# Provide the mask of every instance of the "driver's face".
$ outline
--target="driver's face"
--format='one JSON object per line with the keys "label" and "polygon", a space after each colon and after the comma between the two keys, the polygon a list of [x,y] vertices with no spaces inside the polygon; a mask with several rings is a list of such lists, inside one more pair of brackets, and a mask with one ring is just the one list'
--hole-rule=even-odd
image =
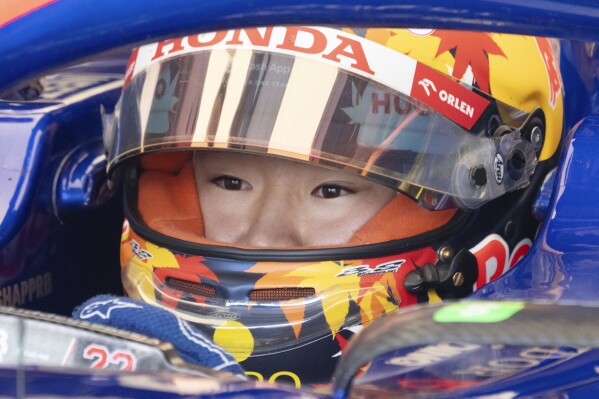
{"label": "driver's face", "polygon": [[397,194],[389,188],[346,173],[276,158],[246,154],[219,152],[197,152],[194,157],[196,179],[205,226],[206,239],[249,246],[279,248],[331,245],[346,243],[361,226],[370,219]]}

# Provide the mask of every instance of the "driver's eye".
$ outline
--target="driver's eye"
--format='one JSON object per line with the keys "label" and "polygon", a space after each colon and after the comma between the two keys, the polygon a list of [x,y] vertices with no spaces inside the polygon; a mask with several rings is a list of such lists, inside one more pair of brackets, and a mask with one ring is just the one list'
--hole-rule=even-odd
{"label": "driver's eye", "polygon": [[230,176],[224,175],[226,176],[220,176],[212,180],[213,183],[224,189],[229,190],[244,190],[251,189],[251,185],[245,181],[236,177]]}
{"label": "driver's eye", "polygon": [[355,192],[351,190],[337,185],[321,185],[314,190],[311,194],[320,198],[329,199],[338,198],[336,197],[344,196]]}

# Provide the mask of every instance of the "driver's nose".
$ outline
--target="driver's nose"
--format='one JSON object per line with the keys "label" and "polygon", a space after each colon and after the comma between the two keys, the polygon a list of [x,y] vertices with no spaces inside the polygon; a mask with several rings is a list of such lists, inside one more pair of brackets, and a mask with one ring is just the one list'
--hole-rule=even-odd
{"label": "driver's nose", "polygon": [[297,221],[298,216],[292,196],[285,189],[280,189],[278,193],[269,193],[264,201],[259,201],[254,210],[254,216],[251,224],[241,240],[240,244],[251,246],[269,248],[283,248],[298,247],[304,244],[301,233]]}

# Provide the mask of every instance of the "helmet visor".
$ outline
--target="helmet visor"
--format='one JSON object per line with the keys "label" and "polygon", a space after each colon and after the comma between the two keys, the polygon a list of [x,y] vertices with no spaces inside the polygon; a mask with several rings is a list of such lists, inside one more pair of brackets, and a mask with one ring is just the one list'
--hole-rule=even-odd
{"label": "helmet visor", "polygon": [[[526,186],[537,162],[534,150],[529,142],[522,140],[518,128],[494,138],[489,125],[521,126],[528,114],[491,99],[484,99],[487,105],[481,117],[467,128],[399,89],[390,87],[341,67],[304,57],[273,51],[215,48],[174,57],[153,63],[132,78],[125,88],[112,122],[107,124],[105,135],[109,150],[109,169],[128,157],[148,151],[171,149],[224,149],[282,156],[336,168],[361,175],[407,194],[431,210],[457,205],[467,208],[474,208],[507,192]],[[466,101],[421,79],[418,86],[425,92],[452,106],[457,113],[474,114],[474,108]],[[484,98],[450,80],[454,85],[479,99]]]}

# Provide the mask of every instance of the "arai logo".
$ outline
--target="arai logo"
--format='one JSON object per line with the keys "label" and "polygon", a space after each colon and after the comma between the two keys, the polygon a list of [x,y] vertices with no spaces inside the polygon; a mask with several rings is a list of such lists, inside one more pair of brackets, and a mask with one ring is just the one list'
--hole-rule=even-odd
{"label": "arai logo", "polygon": [[240,314],[233,312],[219,311],[221,312],[216,312],[210,313],[210,317],[212,318],[228,320],[236,320],[240,318]]}
{"label": "arai logo", "polygon": [[494,165],[495,179],[498,184],[502,184],[504,177],[504,162],[502,156],[498,152],[495,156],[494,161]]}
{"label": "arai logo", "polygon": [[145,261],[153,257],[153,255],[141,247],[139,243],[134,240],[131,240],[130,245],[132,249],[133,254],[141,260]]}
{"label": "arai logo", "polygon": [[363,265],[352,267],[345,269],[335,276],[339,277],[342,276],[356,275],[359,277],[367,275],[381,274],[391,272],[396,272],[405,261],[404,259],[400,259],[380,264],[374,267],[367,265]]}

